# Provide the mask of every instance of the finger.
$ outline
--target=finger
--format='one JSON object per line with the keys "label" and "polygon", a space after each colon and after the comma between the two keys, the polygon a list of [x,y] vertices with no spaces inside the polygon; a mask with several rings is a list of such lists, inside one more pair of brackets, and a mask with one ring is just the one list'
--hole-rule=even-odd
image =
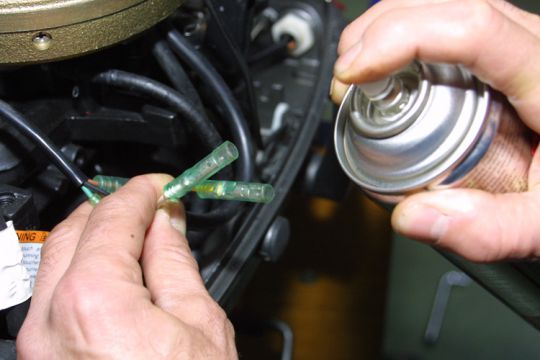
{"label": "finger", "polygon": [[486,2],[477,1],[473,2],[451,1],[411,8],[406,8],[389,11],[382,15],[367,28],[360,41],[339,58],[335,68],[336,78],[345,83],[356,83],[376,80],[403,67],[416,58],[429,62],[439,62],[462,63],[470,69],[479,77],[508,96],[524,121],[536,131],[540,131],[540,125],[536,120],[536,115],[540,110],[537,99],[540,94],[539,84],[535,79],[540,78],[540,65],[536,60],[540,55],[540,42],[537,37],[499,12],[496,8]]}
{"label": "finger", "polygon": [[392,225],[397,232],[406,236],[453,251],[470,260],[479,262],[494,261],[509,258],[524,258],[540,256],[540,224],[536,218],[540,210],[540,191],[508,194],[491,194],[477,190],[459,189],[428,192],[411,196],[398,205],[392,215]]}
{"label": "finger", "polygon": [[146,285],[150,292],[154,303],[166,311],[184,320],[192,317],[193,309],[185,306],[186,299],[196,296],[208,296],[200,275],[197,263],[193,257],[185,235],[185,214],[180,203],[167,202],[165,206],[157,210],[154,220],[148,232],[142,256],[142,266]]}
{"label": "finger", "polygon": [[120,279],[138,283],[142,282],[138,261],[141,255],[145,234],[153,219],[157,206],[157,202],[162,193],[163,186],[172,179],[169,175],[156,175],[137,176],[131,180],[118,191],[104,198],[94,210],[89,218],[76,250],[72,266],[76,269],[98,276],[104,276],[108,279]]}
{"label": "finger", "polygon": [[334,78],[332,81],[331,85],[330,96],[332,100],[335,104],[340,104],[342,101],[350,85],[342,83]]}
{"label": "finger", "polygon": [[[425,5],[452,1],[456,3],[461,1],[447,0],[390,0],[378,2],[346,27],[342,33],[338,48],[338,54],[342,54],[359,41],[366,28],[373,22],[385,13],[395,9],[417,7]],[[513,5],[505,0],[485,0],[493,7],[516,23],[529,30],[538,36],[540,33],[540,25],[537,15],[529,13]]]}
{"label": "finger", "polygon": [[389,11],[395,9],[421,6],[422,5],[441,2],[451,0],[394,0],[390,1],[382,1],[377,3],[368,9],[359,17],[346,26],[341,35],[338,47],[338,54],[342,54],[349,49],[360,40],[361,37],[367,26],[368,26],[380,16]]}
{"label": "finger", "polygon": [[47,307],[56,286],[71,262],[76,246],[86,224],[88,218],[92,210],[92,206],[86,202],[78,207],[69,217],[55,227],[42,247],[40,264],[33,292],[33,299],[31,303],[30,314],[41,315],[46,315],[44,309]]}

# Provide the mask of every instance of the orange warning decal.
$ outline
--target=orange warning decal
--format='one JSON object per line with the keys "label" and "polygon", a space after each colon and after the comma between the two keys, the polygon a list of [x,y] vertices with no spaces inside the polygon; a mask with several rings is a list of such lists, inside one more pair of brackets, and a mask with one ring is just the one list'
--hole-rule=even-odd
{"label": "orange warning decal", "polygon": [[21,243],[44,243],[49,234],[49,232],[45,231],[23,230],[17,230],[16,232],[18,236],[20,244]]}

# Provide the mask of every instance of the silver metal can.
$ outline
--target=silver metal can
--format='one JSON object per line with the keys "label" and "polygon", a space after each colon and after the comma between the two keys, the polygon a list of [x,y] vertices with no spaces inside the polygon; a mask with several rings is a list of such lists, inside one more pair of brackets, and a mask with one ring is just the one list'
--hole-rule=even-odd
{"label": "silver metal can", "polygon": [[337,156],[342,167],[351,179],[359,185],[370,195],[383,202],[396,203],[408,194],[424,190],[461,187],[482,189],[491,192],[519,192],[527,190],[528,171],[532,158],[533,133],[523,124],[505,98],[478,80],[464,68],[458,65],[413,63],[405,69],[371,88],[351,86],[346,95],[337,115],[334,137]]}

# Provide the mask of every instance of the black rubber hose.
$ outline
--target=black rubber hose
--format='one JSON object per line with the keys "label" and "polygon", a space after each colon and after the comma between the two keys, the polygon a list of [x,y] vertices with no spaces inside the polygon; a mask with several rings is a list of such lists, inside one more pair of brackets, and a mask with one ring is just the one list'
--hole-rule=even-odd
{"label": "black rubber hose", "polygon": [[251,128],[254,138],[259,145],[262,145],[262,140],[260,132],[260,122],[257,104],[250,74],[250,71],[243,55],[240,51],[235,41],[230,37],[225,25],[222,20],[217,10],[214,5],[213,1],[209,0],[203,0],[220,33],[223,41],[224,41],[229,49],[230,53],[235,59],[237,67],[242,77],[246,91],[247,98],[252,115],[251,122]]}
{"label": "black rubber hose", "polygon": [[[198,113],[190,103],[173,89],[154,80],[139,75],[117,70],[112,70],[96,75],[92,80],[96,82],[125,89],[132,91],[137,94],[144,95],[167,104],[180,113],[186,120],[190,121],[193,129],[205,144],[213,149],[221,144],[221,137],[213,125]],[[226,202],[209,212],[200,214],[188,212],[188,216],[190,227],[205,228],[212,226],[218,225],[228,220],[237,213],[240,203],[236,202]],[[245,159],[240,159],[238,168],[241,173],[246,173],[245,165],[250,161]]]}
{"label": "black rubber hose", "polygon": [[152,50],[155,59],[175,89],[181,94],[191,100],[194,106],[201,115],[204,116],[204,109],[200,98],[197,91],[193,85],[191,80],[165,40],[161,40],[155,43]]}
{"label": "black rubber hose", "polygon": [[[154,46],[152,50],[154,57],[169,80],[178,92],[188,98],[200,116],[204,117],[205,121],[209,122],[202,102],[196,89],[178,59],[172,51],[165,40],[159,40]],[[231,179],[233,175],[231,167],[227,167],[214,176],[218,179]]]}
{"label": "black rubber hose", "polygon": [[71,181],[78,187],[82,187],[89,178],[76,166],[68,159],[65,156],[43,132],[10,105],[0,99],[0,117],[28,138],[47,155],[52,163]]}
{"label": "black rubber hose", "polygon": [[175,90],[159,82],[141,75],[131,73],[118,70],[112,70],[96,75],[93,79],[95,82],[125,89],[141,95],[146,96],[167,104],[175,110],[186,120],[193,131],[200,139],[205,147],[210,151],[216,148],[223,142],[221,137],[211,122],[198,111],[194,107],[189,100],[182,96]]}
{"label": "black rubber hose", "polygon": [[181,60],[194,70],[204,83],[211,89],[215,96],[216,101],[222,110],[231,129],[231,134],[233,141],[239,148],[240,156],[238,161],[241,165],[239,168],[238,176],[239,180],[246,181],[251,181],[254,173],[254,151],[252,139],[246,121],[238,104],[231,91],[221,76],[214,68],[210,62],[203,56],[176,30],[170,30],[167,35],[169,43],[174,52],[179,56]]}

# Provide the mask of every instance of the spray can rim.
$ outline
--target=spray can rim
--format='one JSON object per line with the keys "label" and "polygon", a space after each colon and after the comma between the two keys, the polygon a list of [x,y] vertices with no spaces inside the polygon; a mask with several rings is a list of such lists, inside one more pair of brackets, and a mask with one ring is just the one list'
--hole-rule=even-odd
{"label": "spray can rim", "polygon": [[[474,78],[467,70],[460,66],[444,64],[420,64],[422,83],[429,82],[428,95],[415,102],[408,111],[415,114],[416,120],[406,126],[395,134],[384,137],[367,137],[356,129],[350,122],[350,103],[355,91],[353,87],[349,89],[337,116],[334,132],[334,140],[339,162],[344,170],[351,179],[366,190],[383,194],[401,194],[426,188],[432,184],[440,182],[470,152],[480,135],[486,123],[491,101],[488,87]],[[419,107],[419,111],[412,111],[414,107]]]}

